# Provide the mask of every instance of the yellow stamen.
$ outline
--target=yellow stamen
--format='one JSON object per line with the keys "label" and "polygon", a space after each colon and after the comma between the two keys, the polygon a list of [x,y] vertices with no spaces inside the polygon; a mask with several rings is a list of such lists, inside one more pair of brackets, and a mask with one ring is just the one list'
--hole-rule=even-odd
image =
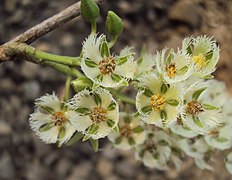
{"label": "yellow stamen", "polygon": [[115,63],[114,57],[109,57],[102,59],[99,63],[98,65],[99,69],[101,72],[101,74],[106,75],[111,75],[115,69],[116,67],[116,61]]}
{"label": "yellow stamen", "polygon": [[90,118],[93,122],[99,123],[107,120],[107,115],[106,117],[107,111],[107,110],[99,106],[95,106],[97,107],[93,107],[91,111]]}
{"label": "yellow stamen", "polygon": [[164,108],[166,104],[166,98],[165,100],[164,95],[156,94],[158,95],[153,95],[150,100],[150,104],[153,110],[155,111],[159,111],[163,109],[164,109]]}
{"label": "yellow stamen", "polygon": [[170,64],[170,65],[166,67],[166,71],[168,76],[171,78],[173,78],[176,74],[176,65],[174,64]]}
{"label": "yellow stamen", "polygon": [[187,109],[187,113],[191,114],[192,115],[198,115],[199,113],[204,111],[201,104],[197,101],[192,101],[187,104],[188,105]]}
{"label": "yellow stamen", "polygon": [[192,58],[198,70],[201,70],[207,63],[205,56],[201,53],[196,56],[193,56]]}
{"label": "yellow stamen", "polygon": [[62,126],[66,121],[67,123],[68,118],[67,120],[67,117],[66,117],[64,112],[59,112],[61,111],[53,113],[51,118],[54,123],[55,126]]}
{"label": "yellow stamen", "polygon": [[120,133],[121,135],[126,137],[130,137],[132,132],[131,128],[127,125],[125,125],[120,128]]}

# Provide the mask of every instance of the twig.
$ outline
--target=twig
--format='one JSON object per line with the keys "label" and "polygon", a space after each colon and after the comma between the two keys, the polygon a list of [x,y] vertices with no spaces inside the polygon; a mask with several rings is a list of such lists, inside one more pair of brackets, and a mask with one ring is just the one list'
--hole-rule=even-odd
{"label": "twig", "polygon": [[[80,2],[79,2],[72,5],[55,15],[45,20],[41,23],[33,27],[16,37],[10,41],[4,44],[5,45],[10,44],[8,43],[16,42],[25,43],[29,44],[33,42],[44,35],[62,25],[80,15]],[[94,0],[98,3],[104,2],[104,0]]]}

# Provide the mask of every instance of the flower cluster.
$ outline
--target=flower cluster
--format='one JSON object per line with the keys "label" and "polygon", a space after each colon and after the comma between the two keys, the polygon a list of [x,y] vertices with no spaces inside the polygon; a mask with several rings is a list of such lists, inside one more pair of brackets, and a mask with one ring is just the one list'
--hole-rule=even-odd
{"label": "flower cluster", "polygon": [[[106,35],[96,33],[93,25],[91,34],[84,40],[80,58],[80,69],[83,71],[78,73],[78,78],[66,84],[66,94],[69,94],[69,85],[72,84],[76,94],[70,99],[68,95],[61,101],[55,94],[43,96],[35,101],[35,112],[30,115],[30,126],[45,143],[56,143],[60,146],[66,143],[71,144],[79,140],[90,141],[96,151],[98,147],[98,139],[108,137],[115,148],[134,151],[136,159],[142,161],[145,166],[162,170],[167,170],[175,167],[179,168],[185,156],[192,157],[199,168],[213,170],[209,163],[214,149],[224,150],[232,148],[232,114],[230,109],[232,102],[227,93],[223,83],[213,79],[212,74],[219,59],[219,48],[215,40],[207,36],[191,37],[183,39],[182,47],[176,50],[167,48],[155,54],[149,54],[143,51],[137,60],[132,48],[126,47],[120,51],[119,55],[114,54],[111,49],[121,31],[120,19],[111,11],[107,18],[107,30],[112,39],[108,43]],[[226,156],[225,163],[228,171],[232,173],[232,153]],[[95,9],[96,14],[92,13],[93,17],[87,15],[89,13],[82,12],[85,19],[93,24],[95,17],[99,10]],[[131,94],[123,94],[127,89]]]}

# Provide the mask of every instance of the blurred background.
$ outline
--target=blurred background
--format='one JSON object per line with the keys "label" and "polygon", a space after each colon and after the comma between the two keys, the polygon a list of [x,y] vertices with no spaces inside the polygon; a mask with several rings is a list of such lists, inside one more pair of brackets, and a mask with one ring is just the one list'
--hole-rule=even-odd
{"label": "blurred background", "polygon": [[[173,169],[167,172],[158,171],[144,167],[141,163],[134,159],[134,154],[128,151],[122,151],[111,148],[111,144],[106,141],[101,141],[101,150],[95,153],[87,143],[78,143],[69,147],[58,148],[54,145],[47,145],[41,142],[38,138],[30,129],[28,121],[29,114],[33,112],[34,100],[42,95],[54,92],[61,93],[64,88],[65,77],[51,69],[23,61],[19,61],[14,63],[10,62],[0,64],[0,179],[7,180],[21,179],[30,180],[66,180],[96,180],[100,179],[113,180],[123,179],[154,180],[166,179],[195,180],[199,179],[212,180],[228,180],[232,177],[226,172],[223,162],[223,157],[221,153],[215,152],[214,171],[201,170],[195,167],[193,160],[189,158],[185,160],[179,171]],[[101,16],[98,20],[99,32],[105,32],[105,18],[108,10],[114,10],[123,20],[125,27],[123,32],[114,48],[116,53],[126,45],[133,46],[135,52],[139,52],[142,46],[146,44],[147,50],[152,53],[165,47],[174,47],[181,46],[181,42],[185,36],[206,34],[215,37],[221,49],[221,56],[215,76],[226,83],[229,93],[232,93],[232,50],[232,0],[226,0],[116,0],[108,0],[100,6]],[[0,0],[0,44],[4,43],[33,26],[77,1],[73,0]],[[90,28],[81,18],[77,18],[41,38],[32,44],[36,48],[56,54],[74,56],[79,54],[82,42],[89,32]]]}

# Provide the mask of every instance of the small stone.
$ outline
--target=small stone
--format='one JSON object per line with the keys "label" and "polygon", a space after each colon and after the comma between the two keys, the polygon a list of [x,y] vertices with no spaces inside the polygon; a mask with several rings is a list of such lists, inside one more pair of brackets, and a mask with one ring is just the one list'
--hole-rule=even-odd
{"label": "small stone", "polygon": [[20,74],[26,78],[27,79],[35,79],[36,75],[37,76],[39,69],[39,65],[28,62],[26,62],[22,65],[21,69]]}
{"label": "small stone", "polygon": [[0,121],[0,135],[10,135],[12,133],[12,129],[10,125],[7,123],[1,120]]}
{"label": "small stone", "polygon": [[15,171],[11,156],[10,155],[8,152],[4,152],[4,154],[3,152],[0,158],[0,179],[14,179],[15,177]]}
{"label": "small stone", "polygon": [[70,160],[63,158],[61,159],[59,159],[59,161],[56,167],[57,174],[60,176],[61,179],[63,177],[65,180],[65,177],[68,173],[70,170],[72,166],[72,164]]}
{"label": "small stone", "polygon": [[110,175],[112,171],[113,167],[111,162],[105,158],[100,158],[97,164],[97,170],[101,176],[105,177]]}
{"label": "small stone", "polygon": [[187,24],[193,28],[198,28],[201,24],[202,20],[201,11],[201,7],[198,5],[190,1],[178,1],[171,9],[168,15],[169,19],[185,23]]}
{"label": "small stone", "polygon": [[88,162],[81,162],[80,165],[78,165],[74,167],[73,167],[72,171],[70,175],[67,179],[68,180],[75,180],[79,179],[82,180],[87,179],[89,178],[87,178],[90,173],[92,168],[91,169],[91,164]]}
{"label": "small stone", "polygon": [[28,101],[36,99],[39,96],[40,92],[40,87],[38,83],[39,82],[32,80],[34,81],[31,81],[24,83],[22,87],[24,95],[25,100],[30,100]]}

